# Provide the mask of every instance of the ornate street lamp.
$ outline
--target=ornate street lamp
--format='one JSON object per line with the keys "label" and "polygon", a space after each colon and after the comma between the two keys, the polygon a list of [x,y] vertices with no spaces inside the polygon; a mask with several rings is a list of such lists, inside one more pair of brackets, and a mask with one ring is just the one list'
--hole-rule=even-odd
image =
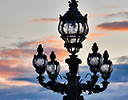
{"label": "ornate street lamp", "polygon": [[47,63],[48,63],[47,56],[45,54],[41,54],[43,53],[43,49],[41,44],[40,43],[37,49],[38,54],[36,55],[34,55],[33,62],[33,66],[35,67],[36,71],[39,75],[39,76],[43,76],[41,75],[45,72]]}
{"label": "ornate street lamp", "polygon": [[87,38],[85,37],[88,33],[89,29],[87,22],[87,14],[84,16],[79,12],[77,8],[78,6],[77,1],[75,0],[71,0],[71,3],[69,0],[69,9],[62,17],[60,14],[60,20],[58,28],[60,35],[61,33],[61,37],[65,42],[65,46],[69,52],[74,54],[80,51],[79,50],[81,47],[82,49],[82,42]]}
{"label": "ornate street lamp", "polygon": [[113,70],[112,62],[109,60],[108,61],[109,55],[107,51],[106,49],[103,55],[104,61],[100,69],[100,72],[103,79],[106,80],[109,78],[110,78],[111,74],[111,73]]}
{"label": "ornate street lamp", "polygon": [[101,54],[96,52],[98,51],[98,47],[96,43],[94,43],[92,47],[92,49],[93,53],[89,53],[87,60],[87,62],[90,68],[91,72],[93,72],[95,74],[100,71],[100,68],[103,62],[103,59]]}
{"label": "ornate street lamp", "polygon": [[52,51],[50,57],[51,61],[49,63],[48,61],[47,69],[47,73],[52,82],[55,82],[57,78],[60,71],[60,66],[59,62],[55,61],[56,57],[55,53],[53,52],[55,51]]}
{"label": "ornate street lamp", "polygon": [[[84,98],[81,94],[83,93],[81,92],[88,92],[88,94],[97,93],[104,91],[107,87],[109,83],[109,82],[106,80],[110,78],[112,70],[113,70],[112,63],[108,58],[109,56],[107,51],[104,52],[103,57],[102,56],[99,52],[98,54],[98,47],[96,43],[93,44],[92,49],[92,53],[89,53],[87,60],[87,62],[89,66],[92,73],[91,75],[91,79],[86,81],[86,83],[82,83],[82,79],[79,79],[82,77],[78,76],[79,63],[80,65],[82,61],[78,58],[77,57],[76,53],[79,52],[80,48],[82,48],[82,42],[86,39],[86,35],[87,35],[89,30],[87,22],[87,14],[84,16],[79,12],[77,8],[78,6],[78,1],[74,0],[70,0],[72,1],[69,1],[69,9],[62,17],[60,14],[60,21],[58,26],[58,30],[61,35],[61,37],[64,41],[65,42],[64,47],[66,47],[67,51],[72,54],[64,61],[68,64],[69,68],[69,70],[64,77],[67,81],[67,83],[61,83],[56,81],[60,71],[60,67],[59,62],[55,60],[56,58],[56,56],[54,52],[52,51],[50,55],[50,59],[51,59],[48,63],[46,55],[42,54],[43,53],[43,49],[41,45],[39,45],[37,50],[38,54],[36,55],[34,55],[33,64],[36,70],[36,71],[39,75],[37,78],[40,84],[41,85],[46,88],[52,90],[53,92],[57,92],[62,94],[63,95],[63,100],[84,100]],[[99,76],[99,71],[103,80],[103,82],[101,82],[102,86],[96,84],[98,80]],[[50,80],[47,82],[46,83],[45,78],[43,75],[45,71],[46,71]],[[86,77],[88,75],[87,73]]]}

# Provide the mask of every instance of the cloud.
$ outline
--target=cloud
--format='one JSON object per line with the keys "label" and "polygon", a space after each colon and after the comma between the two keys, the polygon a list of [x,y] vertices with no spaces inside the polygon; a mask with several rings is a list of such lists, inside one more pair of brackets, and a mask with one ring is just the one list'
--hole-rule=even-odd
{"label": "cloud", "polygon": [[121,12],[109,14],[106,14],[106,17],[118,17],[118,16],[122,18],[122,17],[127,18],[128,18],[128,12],[127,11],[123,11]]}
{"label": "cloud", "polygon": [[[49,59],[49,54],[50,54],[52,50],[54,50],[56,54],[57,58],[57,60],[63,62],[68,53],[65,48],[61,48],[63,47],[63,42],[59,40],[59,37],[53,36],[51,37],[50,37],[42,39],[42,41],[34,40],[30,41],[20,42],[19,44],[15,44],[16,47],[14,48],[9,49],[7,48],[0,48],[0,56],[2,53],[2,56],[0,60],[0,98],[5,98],[1,100],[5,100],[15,100],[22,100],[26,99],[35,100],[47,100],[53,100],[60,99],[62,96],[59,94],[58,94],[48,91],[42,87],[37,83],[36,77],[37,75],[34,68],[33,68],[31,63],[32,57],[36,51],[36,49],[38,48],[33,48],[33,46],[36,46],[37,47],[39,42],[40,41],[41,45],[43,41],[43,44],[46,46],[45,51],[46,54]],[[106,97],[111,93],[110,97],[109,95],[109,100],[112,100],[114,97],[118,99],[115,95],[119,89],[122,93],[123,90],[126,91],[128,79],[127,68],[128,70],[128,64],[123,64],[119,65],[114,65],[114,70],[110,79],[110,82],[112,82],[107,89],[107,91],[103,93]],[[80,69],[80,74],[82,75],[81,79],[83,79],[89,71],[89,68],[84,66],[83,65]],[[98,38],[106,36],[108,36],[107,34],[103,33],[100,34],[96,33],[90,33],[90,38]],[[90,98],[97,100],[102,96],[102,99],[100,100],[103,100],[103,96],[101,95],[97,95],[97,93],[94,97],[94,94],[92,97],[85,95],[85,98],[87,98],[87,100],[90,100]],[[125,57],[120,57],[120,62],[128,58],[126,57],[124,56]],[[127,97],[127,92],[122,94],[125,96]],[[123,96],[121,95],[117,97],[121,97]],[[63,72],[62,71],[61,69],[61,75]],[[90,76],[86,77],[89,78],[90,78]],[[32,47],[32,48],[31,50],[30,47]],[[83,80],[86,81],[86,80],[87,79]],[[115,86],[115,88],[112,87]],[[121,88],[121,89],[119,88],[120,86]],[[3,91],[4,89],[4,93]],[[49,96],[50,94],[50,98]]]}
{"label": "cloud", "polygon": [[[44,49],[47,49],[45,51],[47,52],[44,52],[48,55],[50,55],[51,52],[54,51],[56,55],[56,59],[61,63],[63,63],[65,59],[69,54],[67,50],[64,48],[62,49],[58,47],[51,48],[49,47]],[[48,58],[50,57],[48,56],[47,56]]]}
{"label": "cloud", "polygon": [[[1,82],[1,84],[3,84],[9,87],[10,86],[16,86],[20,87],[23,86],[34,85],[34,86],[39,84],[35,83],[34,83],[26,81],[20,81],[7,79],[2,79]],[[5,88],[6,88],[6,87],[5,86]]]}
{"label": "cloud", "polygon": [[28,21],[28,23],[38,23],[51,22],[58,22],[60,20],[57,18],[43,18],[41,19],[33,19]]}
{"label": "cloud", "polygon": [[26,74],[26,77],[30,77],[31,75],[34,71],[34,69],[32,67],[31,61],[27,62],[29,61],[25,59],[24,60],[20,59],[1,59],[0,62],[0,76],[6,78],[20,77],[24,77]]}
{"label": "cloud", "polygon": [[86,100],[115,100],[113,99],[118,100],[127,100],[128,95],[127,97],[128,92],[127,91],[128,85],[127,81],[126,83],[110,83],[108,86],[108,87],[104,92],[92,95],[85,95]]}
{"label": "cloud", "polygon": [[88,40],[89,40],[93,41],[97,38],[105,37],[110,36],[104,33],[89,33],[87,39]]}
{"label": "cloud", "polygon": [[100,15],[96,14],[90,14],[89,16],[90,18],[101,17],[107,16],[109,14],[98,14]]}
{"label": "cloud", "polygon": [[34,40],[30,41],[20,42],[17,44],[15,43],[11,45],[13,45],[19,47],[17,48],[28,47],[35,45],[41,44],[45,45],[46,44],[55,44],[62,45],[63,42],[62,41],[59,36],[50,36],[48,37],[43,37],[43,38],[39,40],[38,38],[38,40]]}
{"label": "cloud", "polygon": [[89,15],[90,18],[101,17],[111,18],[114,17],[126,18],[127,20],[128,16],[128,12],[126,11],[123,11],[115,13],[102,14],[97,15],[99,14],[95,15],[97,14],[93,14]]}
{"label": "cloud", "polygon": [[43,44],[42,45],[44,49],[44,52],[48,55],[52,52],[50,51],[55,51],[57,55],[58,60],[59,59],[63,59],[63,57],[65,57],[69,54],[63,47],[64,44],[63,44],[62,40],[60,40],[59,36],[52,36],[48,37],[44,37],[44,38],[40,40],[36,40],[21,42],[13,44],[13,46],[17,47],[12,49],[4,48],[5,49],[0,48],[3,50],[0,50],[0,54],[2,58],[18,58],[16,59],[30,58],[31,56],[31,59],[36,52],[37,47],[39,44]]}
{"label": "cloud", "polygon": [[17,48],[15,49],[7,49],[0,51],[0,55],[6,57],[8,57],[13,58],[11,57],[16,58],[28,57],[32,57],[33,52],[34,53],[33,49],[23,49]]}
{"label": "cloud", "polygon": [[120,5],[118,5],[112,4],[114,5],[102,6],[104,8],[109,8],[118,7]]}
{"label": "cloud", "polygon": [[92,37],[97,38],[109,36],[107,34],[103,33],[99,34],[101,33],[89,33],[89,36]]}
{"label": "cloud", "polygon": [[105,30],[109,30],[118,31],[128,31],[128,21],[121,21],[117,22],[112,22],[104,23],[97,25],[97,28]]}
{"label": "cloud", "polygon": [[[48,60],[51,52],[52,51],[54,51],[56,54],[57,59],[63,66],[63,63],[65,59],[68,55],[69,54],[66,49],[62,48],[63,46],[63,42],[59,40],[58,36],[53,36],[49,37],[42,39],[42,41],[35,40],[23,42],[21,42],[17,44],[15,44],[15,48],[6,48],[4,47],[0,48],[0,76],[4,78],[24,78],[25,76],[28,77],[32,77],[33,71],[35,76],[36,71],[35,73],[34,69],[35,70],[32,66],[32,61],[34,54],[38,53],[36,51],[36,50],[39,43],[44,44],[44,52],[47,56]],[[63,72],[63,67],[62,70]]]}
{"label": "cloud", "polygon": [[0,59],[0,65],[3,66],[8,66],[15,67],[12,65],[17,65],[22,61],[18,59]]}
{"label": "cloud", "polygon": [[121,64],[128,64],[128,56],[123,56],[119,57],[112,59],[115,60],[116,63]]}

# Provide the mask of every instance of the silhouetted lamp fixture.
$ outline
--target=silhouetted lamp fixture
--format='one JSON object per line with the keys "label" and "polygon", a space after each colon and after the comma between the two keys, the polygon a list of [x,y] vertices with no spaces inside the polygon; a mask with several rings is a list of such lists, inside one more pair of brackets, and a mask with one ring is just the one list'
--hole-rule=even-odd
{"label": "silhouetted lamp fixture", "polygon": [[41,44],[40,43],[37,49],[38,54],[34,55],[33,62],[33,66],[35,67],[36,71],[40,76],[45,72],[46,68],[48,62],[47,57],[45,54],[41,54],[43,53],[43,49]]}
{"label": "silhouetted lamp fixture", "polygon": [[87,62],[90,68],[91,72],[93,72],[95,74],[100,71],[100,68],[103,62],[103,59],[101,54],[99,53],[98,52],[98,47],[96,43],[94,43],[92,47],[92,49],[93,53],[89,53],[87,60]]}
{"label": "silhouetted lamp fixture", "polygon": [[48,75],[51,80],[51,81],[55,82],[57,78],[60,71],[60,66],[59,62],[56,61],[55,58],[56,60],[56,56],[54,52],[55,51],[52,51],[50,57],[51,61],[48,62],[47,69],[47,73]]}
{"label": "silhouetted lamp fixture", "polygon": [[89,29],[87,22],[87,14],[84,16],[79,12],[77,8],[78,6],[77,1],[75,0],[71,0],[71,3],[69,0],[69,9],[62,17],[60,14],[60,20],[58,28],[60,35],[61,33],[61,37],[65,42],[65,46],[70,53],[75,53],[79,52],[79,49],[82,48],[82,42],[87,38],[85,37],[88,33]]}
{"label": "silhouetted lamp fixture", "polygon": [[[74,0],[70,0],[72,1],[69,1],[69,9],[62,17],[60,14],[60,21],[58,26],[58,30],[61,35],[61,37],[64,41],[65,42],[64,46],[71,55],[69,55],[69,58],[68,58],[64,61],[68,64],[69,70],[64,77],[67,81],[68,82],[62,83],[57,81],[57,78],[59,74],[60,70],[60,65],[58,61],[56,60],[56,56],[53,50],[50,55],[50,60],[48,63],[47,57],[44,53],[43,55],[43,48],[41,44],[38,46],[37,50],[38,54],[34,55],[33,62],[33,66],[35,67],[36,71],[39,75],[37,78],[41,86],[42,86],[55,92],[61,93],[63,95],[63,100],[84,100],[84,98],[82,95],[83,92],[88,92],[88,94],[97,93],[104,91],[107,87],[109,83],[107,80],[108,79],[109,79],[113,70],[112,62],[108,59],[109,57],[109,55],[106,49],[103,55],[98,52],[98,48],[97,43],[94,43],[92,47],[92,53],[89,53],[88,55],[87,62],[89,66],[92,73],[93,74],[88,74],[85,76],[90,75],[91,75],[91,79],[86,81],[87,82],[83,83],[83,79],[80,78],[82,77],[78,75],[79,68],[79,64],[83,63],[82,62],[77,56],[76,53],[79,52],[80,48],[82,48],[82,43],[86,38],[87,33],[88,35],[89,28],[87,22],[87,15],[86,13],[84,17],[77,9],[78,5],[78,1]],[[100,73],[102,78],[103,78],[103,82],[101,82],[102,86],[97,84],[98,78],[100,77],[99,73]],[[50,80],[46,82],[45,79],[46,79],[44,75],[43,75],[45,72],[46,71]]]}
{"label": "silhouetted lamp fixture", "polygon": [[107,59],[109,58],[109,55],[107,51],[106,49],[103,55],[104,61],[100,69],[100,72],[103,79],[107,80],[109,77],[110,79],[111,73],[113,70],[113,66],[111,61]]}

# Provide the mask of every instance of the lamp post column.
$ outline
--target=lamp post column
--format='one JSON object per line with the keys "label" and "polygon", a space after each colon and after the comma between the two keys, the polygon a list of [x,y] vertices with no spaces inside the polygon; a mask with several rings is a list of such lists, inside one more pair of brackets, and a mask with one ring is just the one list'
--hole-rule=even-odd
{"label": "lamp post column", "polygon": [[69,65],[69,77],[72,78],[68,80],[68,85],[73,86],[73,87],[77,85],[77,76],[79,64],[81,64],[81,60],[79,58],[78,59],[76,55],[70,55],[70,58],[67,58],[65,62]]}
{"label": "lamp post column", "polygon": [[84,97],[79,95],[82,93],[82,89],[80,87],[79,89],[78,83],[80,78],[81,77],[77,76],[79,64],[81,64],[81,60],[78,58],[77,57],[77,56],[73,54],[74,55],[70,55],[70,58],[67,58],[65,62],[68,64],[69,68],[69,72],[67,73],[66,73],[68,81],[68,85],[67,83],[68,87],[68,90],[66,92],[67,95],[63,97],[63,100],[85,100],[82,98]]}

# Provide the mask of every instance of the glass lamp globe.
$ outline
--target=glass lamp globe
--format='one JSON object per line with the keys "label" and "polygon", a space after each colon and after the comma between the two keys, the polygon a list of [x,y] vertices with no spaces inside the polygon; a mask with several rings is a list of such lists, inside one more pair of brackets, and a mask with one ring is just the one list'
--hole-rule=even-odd
{"label": "glass lamp globe", "polygon": [[44,58],[40,58],[40,56],[38,59],[38,57],[34,59],[33,60],[33,65],[35,68],[37,73],[42,74],[45,72],[46,66],[48,62],[48,60],[44,60]]}
{"label": "glass lamp globe", "polygon": [[60,71],[60,65],[58,64],[59,65],[55,65],[53,62],[52,64],[48,64],[47,67],[47,71],[51,74],[58,74]]}
{"label": "glass lamp globe", "polygon": [[99,63],[99,58],[97,57],[91,57],[90,60],[90,64],[93,66],[97,66]]}
{"label": "glass lamp globe", "polygon": [[42,58],[36,58],[38,59],[34,59],[34,64],[38,67],[39,67],[43,68],[44,64],[44,59]]}
{"label": "glass lamp globe", "polygon": [[100,69],[100,71],[102,78],[106,79],[110,78],[111,74],[111,73],[113,70],[113,66],[108,64],[103,64]]}
{"label": "glass lamp globe", "polygon": [[100,71],[100,66],[101,66],[103,62],[103,58],[102,57],[100,58],[96,56],[92,56],[94,57],[89,57],[87,62],[89,66],[91,71],[95,73]]}

